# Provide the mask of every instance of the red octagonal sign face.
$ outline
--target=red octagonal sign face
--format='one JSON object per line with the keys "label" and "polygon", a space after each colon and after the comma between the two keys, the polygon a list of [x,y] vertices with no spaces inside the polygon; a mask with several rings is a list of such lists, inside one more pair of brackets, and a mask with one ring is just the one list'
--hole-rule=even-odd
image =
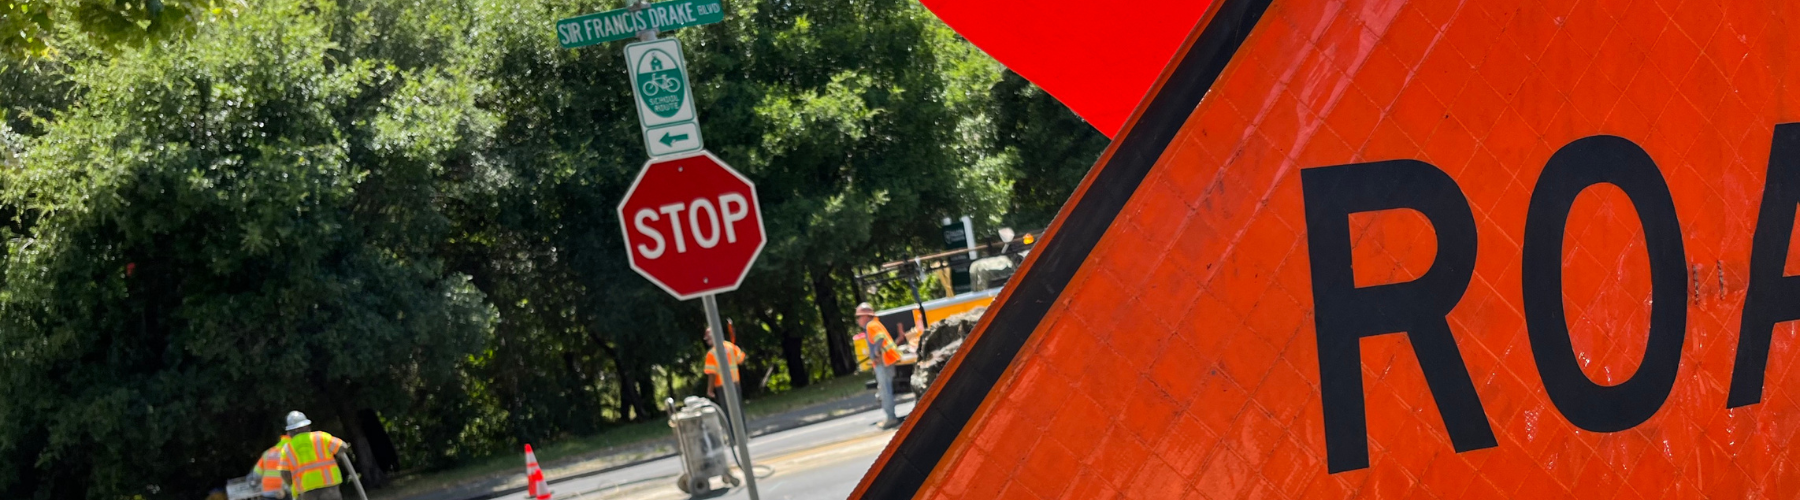
{"label": "red octagonal sign face", "polygon": [[745,177],[706,151],[695,155],[649,160],[639,173],[618,209],[632,268],[680,300],[737,289],[766,242],[754,185]]}

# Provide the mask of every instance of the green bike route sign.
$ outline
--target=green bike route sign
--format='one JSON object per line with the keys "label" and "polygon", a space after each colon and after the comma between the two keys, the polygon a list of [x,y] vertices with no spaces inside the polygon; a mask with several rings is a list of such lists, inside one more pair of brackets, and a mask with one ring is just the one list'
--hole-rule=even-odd
{"label": "green bike route sign", "polygon": [[625,57],[647,150],[652,157],[667,156],[703,149],[703,140],[697,123],[693,97],[680,44],[676,39],[660,39],[626,45]]}
{"label": "green bike route sign", "polygon": [[633,12],[628,8],[587,14],[557,21],[556,26],[559,42],[563,48],[574,48],[634,37],[639,30],[653,29],[664,31],[719,22],[724,19],[720,0],[674,0],[662,2],[643,4],[640,10]]}
{"label": "green bike route sign", "polygon": [[[644,110],[651,112],[645,118],[645,126],[653,126],[672,121],[691,119],[691,106],[687,106],[687,76],[683,70],[682,65],[668,47],[646,47],[630,59],[633,69],[633,81],[638,84],[637,95]],[[679,47],[672,43],[664,42],[657,45]]]}

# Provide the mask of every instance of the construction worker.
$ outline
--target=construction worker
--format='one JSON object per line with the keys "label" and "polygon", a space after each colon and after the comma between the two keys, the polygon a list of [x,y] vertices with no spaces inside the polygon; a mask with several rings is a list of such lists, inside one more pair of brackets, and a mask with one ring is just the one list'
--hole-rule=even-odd
{"label": "construction worker", "polygon": [[875,311],[871,304],[865,302],[858,305],[855,311],[856,321],[862,330],[854,338],[860,367],[874,371],[877,379],[877,391],[886,419],[880,424],[881,428],[893,428],[900,422],[895,409],[893,389],[894,365],[900,361],[901,357],[893,340],[884,325],[877,321]]}
{"label": "construction worker", "polygon": [[265,498],[284,498],[288,497],[289,486],[294,468],[288,446],[289,436],[283,433],[279,438],[277,443],[262,454],[252,471],[250,479],[258,484],[260,495]]}
{"label": "construction worker", "polygon": [[294,411],[288,414],[286,428],[290,436],[286,450],[292,467],[292,478],[290,484],[297,500],[343,500],[338,487],[343,483],[344,475],[339,464],[339,456],[348,452],[349,447],[344,441],[325,432],[311,430],[312,422],[302,412]]}
{"label": "construction worker", "polygon": [[[716,392],[723,389],[723,379],[720,373],[712,336],[712,329],[707,327],[704,336],[707,347],[703,369],[704,374],[709,375],[710,381],[706,390],[706,396],[710,399],[717,399]],[[730,364],[730,373],[735,384],[740,389],[739,394],[741,395],[742,380],[739,375],[738,368],[747,358],[744,352],[733,343],[725,340],[725,348]],[[727,405],[719,405],[722,412]]]}

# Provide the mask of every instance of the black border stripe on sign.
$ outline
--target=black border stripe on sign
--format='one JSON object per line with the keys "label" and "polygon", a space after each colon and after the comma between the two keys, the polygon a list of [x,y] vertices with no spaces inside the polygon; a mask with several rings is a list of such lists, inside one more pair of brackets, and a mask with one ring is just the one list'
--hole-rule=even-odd
{"label": "black border stripe on sign", "polygon": [[866,490],[862,500],[910,499],[914,497],[1020,350],[1195,109],[1263,15],[1272,0],[1223,0],[1219,9],[1134,124],[1050,240],[1037,250],[1040,254],[975,343],[967,347],[964,357],[928,406],[908,417],[916,421]]}

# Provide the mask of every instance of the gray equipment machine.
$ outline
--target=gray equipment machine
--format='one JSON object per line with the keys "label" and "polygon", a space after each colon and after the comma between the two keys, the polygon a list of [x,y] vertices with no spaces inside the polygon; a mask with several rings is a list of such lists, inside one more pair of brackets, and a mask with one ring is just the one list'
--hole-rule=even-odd
{"label": "gray equipment machine", "polygon": [[252,481],[252,477],[240,477],[231,479],[227,482],[226,489],[227,498],[230,500],[244,500],[263,499],[259,487],[259,483]]}
{"label": "gray equipment machine", "polygon": [[677,486],[682,492],[694,495],[711,490],[711,478],[722,476],[729,485],[734,487],[740,484],[740,479],[730,473],[727,456],[730,452],[730,436],[725,431],[726,426],[723,413],[711,400],[691,395],[684,400],[681,408],[676,409],[673,397],[665,401],[670,410],[669,424],[674,430],[684,472],[677,480]]}

